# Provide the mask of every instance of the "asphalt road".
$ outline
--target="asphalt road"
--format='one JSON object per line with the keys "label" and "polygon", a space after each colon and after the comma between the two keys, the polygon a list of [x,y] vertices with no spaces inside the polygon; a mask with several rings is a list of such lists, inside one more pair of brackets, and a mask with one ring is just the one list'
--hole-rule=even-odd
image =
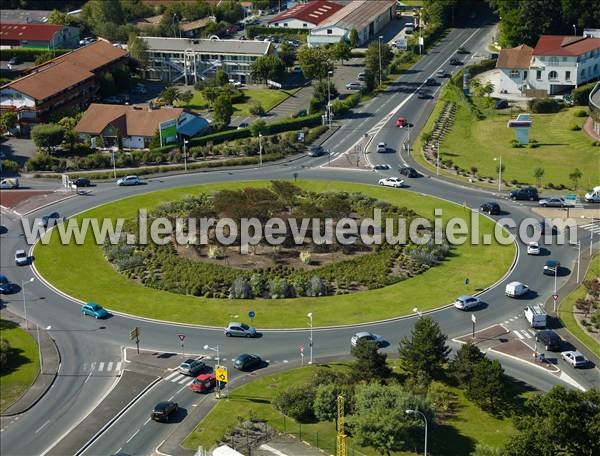
{"label": "asphalt road", "polygon": [[[43,454],[92,409],[115,382],[115,377],[122,368],[121,346],[130,346],[129,329],[138,325],[142,334],[142,348],[163,351],[178,351],[177,333],[186,333],[186,350],[200,355],[213,356],[201,348],[206,344],[219,345],[221,357],[234,374],[230,360],[242,352],[257,353],[271,365],[298,362],[300,345],[308,346],[308,329],[292,331],[263,331],[262,337],[250,340],[226,338],[221,330],[185,327],[166,323],[158,323],[115,315],[102,322],[80,316],[79,306],[35,280],[25,288],[28,318],[44,327],[51,326],[50,334],[55,338],[62,355],[61,370],[53,388],[32,410],[15,421],[3,423],[1,445],[2,454]],[[396,150],[407,138],[408,130],[397,130],[394,125],[395,116],[406,116],[418,132],[434,100],[419,100],[414,94],[416,89],[441,67],[446,66],[449,58],[459,46],[474,48],[480,46],[487,29],[467,29],[453,31],[420,62],[385,93],[359,109],[325,144],[335,155],[346,151],[370,130],[374,142],[383,141]],[[230,170],[151,178],[144,186],[120,188],[111,183],[101,183],[87,196],[72,198],[52,207],[62,215],[70,216],[93,206],[131,195],[179,186],[212,182],[281,178],[324,179],[375,184],[379,178],[395,173],[332,169],[325,166],[328,157],[314,158],[307,157],[287,164],[266,165],[262,168],[240,171]],[[150,454],[166,437],[174,425],[155,423],[147,419],[154,403],[173,397],[183,407],[179,419],[206,397],[188,391],[183,382],[165,378],[148,392],[87,450],[85,454]],[[504,296],[504,284],[515,279],[527,283],[539,296],[529,300],[537,302],[552,294],[553,279],[542,275],[541,269],[546,258],[527,256],[521,250],[514,270],[500,284],[480,295],[486,306],[477,312],[478,327],[483,328],[520,314],[526,300],[512,300]],[[408,180],[409,186],[397,191],[412,191],[429,194],[475,208],[485,201],[498,201],[505,212],[517,222],[531,215],[528,204],[508,202],[505,195],[473,190],[429,177]],[[2,213],[2,223],[9,231],[0,237],[2,272],[17,284],[33,276],[30,268],[16,267],[13,260],[14,250],[26,247],[18,218]],[[349,338],[358,329],[350,328],[314,330],[314,359],[349,354]],[[503,357],[502,362],[508,373],[540,389],[547,389],[558,383],[569,384],[534,367]],[[471,330],[471,313],[445,308],[430,313],[451,338],[465,334]],[[384,336],[389,343],[386,352],[395,353],[398,341],[412,329],[415,316],[393,321],[368,325],[364,328]],[[600,385],[597,369],[578,371],[559,364],[572,379],[585,388]],[[551,244],[544,247],[568,269],[574,264],[577,251],[570,246],[559,247]],[[3,297],[3,304],[16,314],[24,315],[21,294]],[[380,156],[394,168],[407,159],[397,152]],[[580,230],[580,240],[589,242],[589,232]],[[320,326],[317,308],[314,313],[314,326]],[[559,287],[569,276],[559,277]],[[29,217],[41,216],[45,209]]]}

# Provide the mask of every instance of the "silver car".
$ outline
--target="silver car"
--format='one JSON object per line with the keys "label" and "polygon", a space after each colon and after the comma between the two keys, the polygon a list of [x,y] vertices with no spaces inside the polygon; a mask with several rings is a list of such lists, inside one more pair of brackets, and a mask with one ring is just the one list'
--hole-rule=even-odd
{"label": "silver car", "polygon": [[117,180],[117,185],[122,186],[138,185],[141,183],[139,177],[134,175],[130,175],[123,178]]}
{"label": "silver car", "polygon": [[378,348],[384,345],[384,339],[382,336],[368,332],[359,332],[352,336],[351,341],[351,345],[354,347],[362,340],[370,342],[374,342]]}
{"label": "silver car", "polygon": [[206,366],[202,361],[195,359],[188,359],[179,365],[179,369],[178,367],[179,372],[185,375],[195,376],[199,374]]}
{"label": "silver car", "polygon": [[566,207],[569,205],[564,198],[560,197],[549,197],[551,198],[540,199],[538,203],[540,207],[557,207],[561,208]]}
{"label": "silver car", "polygon": [[22,250],[17,250],[15,253],[15,262],[17,266],[23,266],[28,264],[29,262],[29,258],[25,250],[20,249]]}
{"label": "silver car", "polygon": [[225,335],[229,337],[235,336],[236,337],[256,337],[257,333],[255,328],[249,326],[244,323],[234,322],[230,322],[225,329]]}

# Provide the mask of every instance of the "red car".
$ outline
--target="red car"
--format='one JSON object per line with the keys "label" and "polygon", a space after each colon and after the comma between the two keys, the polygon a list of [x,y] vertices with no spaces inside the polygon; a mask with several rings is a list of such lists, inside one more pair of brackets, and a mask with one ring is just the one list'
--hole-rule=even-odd
{"label": "red car", "polygon": [[401,128],[406,127],[408,124],[406,118],[402,117],[399,117],[396,121],[396,127]]}
{"label": "red car", "polygon": [[216,375],[213,373],[209,373],[205,374],[201,374],[197,376],[194,380],[188,387],[193,391],[198,392],[208,392],[212,390],[216,385]]}

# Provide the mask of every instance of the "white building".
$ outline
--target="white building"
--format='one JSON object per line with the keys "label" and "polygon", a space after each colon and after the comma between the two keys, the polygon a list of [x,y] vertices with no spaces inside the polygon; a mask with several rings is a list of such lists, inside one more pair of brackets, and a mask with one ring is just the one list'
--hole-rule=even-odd
{"label": "white building", "polygon": [[269,27],[300,29],[313,29],[332,15],[344,7],[340,4],[322,0],[315,0],[305,3],[300,3],[276,16],[269,21]]}
{"label": "white building", "polygon": [[332,15],[327,19],[311,30],[308,39],[308,45],[312,47],[334,43],[344,40],[348,40],[351,30],[356,29],[359,39],[359,43],[363,44],[378,36],[379,32],[395,17],[396,0],[354,0]]}

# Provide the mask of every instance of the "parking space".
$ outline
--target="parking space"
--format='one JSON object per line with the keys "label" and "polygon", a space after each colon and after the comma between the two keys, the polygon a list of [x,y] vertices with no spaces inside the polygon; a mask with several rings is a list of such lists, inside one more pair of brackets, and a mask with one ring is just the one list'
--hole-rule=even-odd
{"label": "parking space", "polygon": [[352,58],[346,62],[343,66],[341,63],[336,64],[335,71],[334,69],[333,83],[340,94],[349,94],[356,93],[356,90],[350,90],[346,88],[346,84],[353,82],[358,82],[358,74],[364,71],[364,59],[360,58]]}

